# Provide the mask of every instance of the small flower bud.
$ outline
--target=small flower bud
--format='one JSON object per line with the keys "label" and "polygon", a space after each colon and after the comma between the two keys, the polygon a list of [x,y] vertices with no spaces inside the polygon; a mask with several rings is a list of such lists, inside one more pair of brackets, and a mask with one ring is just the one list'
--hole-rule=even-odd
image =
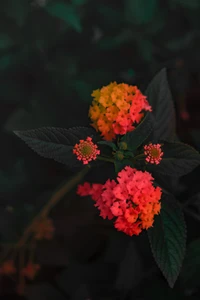
{"label": "small flower bud", "polygon": [[115,158],[118,160],[123,160],[124,159],[124,155],[123,152],[119,151],[118,150],[115,154]]}
{"label": "small flower bud", "polygon": [[126,142],[120,142],[119,147],[121,150],[127,150],[128,146]]}

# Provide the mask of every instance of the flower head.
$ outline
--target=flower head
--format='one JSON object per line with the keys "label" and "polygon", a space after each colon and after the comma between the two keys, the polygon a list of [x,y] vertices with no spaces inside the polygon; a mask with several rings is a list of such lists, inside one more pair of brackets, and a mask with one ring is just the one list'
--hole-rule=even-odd
{"label": "flower head", "polygon": [[[155,215],[159,213],[161,208],[160,201],[162,192],[160,187],[153,187],[153,181],[154,179],[150,173],[145,171],[146,172],[139,171],[127,165],[123,170],[118,173],[117,180],[108,180],[103,184],[95,184],[88,186],[84,185],[84,195],[90,195],[95,202],[95,206],[100,210],[100,216],[104,218],[115,219],[114,225],[117,230],[122,231],[130,236],[139,234],[143,229],[147,229],[153,225]],[[77,193],[83,195],[81,188],[81,186],[79,186]]]}
{"label": "flower head", "polygon": [[153,164],[159,164],[162,159],[163,153],[161,149],[161,145],[159,144],[154,144],[150,143],[149,145],[145,145],[144,148],[144,153],[146,156],[146,161]]}
{"label": "flower head", "polygon": [[22,274],[26,277],[31,280],[33,280],[36,274],[40,268],[40,265],[39,264],[35,264],[31,262],[30,262],[25,266],[27,267],[25,267],[21,270],[21,274]]}
{"label": "flower head", "polygon": [[100,150],[97,149],[97,145],[92,142],[92,138],[91,137],[87,137],[86,140],[80,140],[80,143],[75,145],[73,149],[73,153],[76,154],[78,160],[80,160],[84,163],[82,164],[88,164],[90,160],[95,160],[97,156],[98,155],[100,154]]}
{"label": "flower head", "polygon": [[12,275],[16,273],[16,268],[14,264],[14,261],[12,260],[8,260],[6,261],[1,265],[0,270],[0,274],[5,275]]}
{"label": "flower head", "polygon": [[151,107],[146,99],[146,98],[136,86],[132,86],[124,83],[118,84],[114,82],[106,86],[105,86],[100,89],[93,91],[92,96],[94,98],[89,110],[89,116],[92,121],[92,125],[95,129],[101,133],[102,137],[106,140],[111,140],[115,138],[117,134],[122,135],[135,129],[135,126],[140,122],[144,115],[144,111],[152,111]]}
{"label": "flower head", "polygon": [[33,231],[35,235],[35,239],[40,240],[45,239],[49,240],[52,239],[54,234],[55,230],[52,220],[48,218],[47,218],[37,221],[33,229]]}

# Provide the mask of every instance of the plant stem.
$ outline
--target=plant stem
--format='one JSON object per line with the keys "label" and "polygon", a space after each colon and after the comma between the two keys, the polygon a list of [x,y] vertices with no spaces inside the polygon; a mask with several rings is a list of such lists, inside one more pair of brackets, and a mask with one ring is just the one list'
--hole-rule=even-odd
{"label": "plant stem", "polygon": [[114,159],[101,156],[98,156],[97,159],[103,161],[105,161],[113,163],[114,161]]}
{"label": "plant stem", "polygon": [[137,159],[141,157],[142,158],[146,156],[142,153],[138,155],[133,158],[133,159]]}
{"label": "plant stem", "polygon": [[200,223],[200,218],[199,214],[196,213],[190,210],[186,209],[184,209],[184,212],[190,216],[197,221],[199,221]]}
{"label": "plant stem", "polygon": [[33,220],[29,226],[27,227],[22,236],[18,242],[15,248],[19,248],[26,243],[27,240],[32,232],[32,230],[34,226],[39,219],[44,218],[48,215],[49,211],[62,199],[64,195],[77,185],[85,175],[86,175],[90,168],[90,165],[86,167],[70,180],[66,180],[68,181],[58,189],[52,196],[49,201],[43,208],[40,212]]}

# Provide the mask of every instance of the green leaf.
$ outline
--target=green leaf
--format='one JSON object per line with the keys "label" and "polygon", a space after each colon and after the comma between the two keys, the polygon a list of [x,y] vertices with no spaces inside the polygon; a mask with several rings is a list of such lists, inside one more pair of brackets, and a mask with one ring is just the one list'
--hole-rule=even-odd
{"label": "green leaf", "polygon": [[85,3],[89,0],[71,0],[72,4],[77,6],[87,4]]}
{"label": "green leaf", "polygon": [[145,61],[150,63],[152,61],[153,49],[153,45],[151,40],[146,38],[147,39],[145,39],[141,37],[137,39],[137,45],[139,49],[139,52],[142,57],[144,60]]}
{"label": "green leaf", "polygon": [[180,279],[183,286],[184,286],[195,288],[200,286],[200,280],[199,282],[200,274],[200,239],[196,239],[190,243],[187,249],[185,258],[184,260],[182,269],[180,275]]}
{"label": "green leaf", "polygon": [[136,129],[131,132],[129,132],[121,138],[120,142],[124,142],[127,143],[128,147],[128,150],[135,151],[148,137],[152,131],[154,126],[154,119],[152,113],[148,112],[144,118],[141,122],[136,128]]}
{"label": "green leaf", "polygon": [[92,85],[82,80],[74,80],[73,85],[73,86],[76,91],[76,92],[82,101],[87,102],[91,101],[90,99],[92,87]]}
{"label": "green leaf", "polygon": [[61,1],[62,2],[52,3],[48,4],[45,8],[49,14],[60,19],[64,21],[79,33],[82,31],[81,23],[80,22],[80,18],[78,14],[73,6],[69,4],[67,4]]}
{"label": "green leaf", "polygon": [[0,50],[8,48],[14,45],[14,43],[11,37],[5,33],[0,33]]}
{"label": "green leaf", "polygon": [[178,176],[182,176],[187,174],[197,167],[200,163],[200,154],[192,147],[183,143],[163,143],[165,144],[161,147],[164,153],[163,158],[160,163],[160,164],[157,165],[147,164],[147,169],[148,171],[154,173],[152,172],[160,173],[165,175]]}
{"label": "green leaf", "polygon": [[197,33],[193,31],[189,31],[191,32],[188,32],[184,35],[178,38],[176,38],[172,40],[167,41],[166,46],[170,51],[179,51],[184,48],[186,48],[190,45],[191,45],[193,41],[194,41],[197,36]]}
{"label": "green leaf", "polygon": [[27,181],[27,176],[25,170],[24,161],[22,160],[18,160],[12,168],[12,170],[10,170],[4,171],[0,170],[0,191],[1,197],[5,197],[5,195],[11,194],[15,195],[15,194],[19,189],[19,188],[24,186],[24,185]]}
{"label": "green leaf", "polygon": [[129,166],[134,167],[133,163],[129,160],[127,159],[123,159],[122,161],[116,160],[114,161],[115,171],[117,173],[121,171],[125,166]]}
{"label": "green leaf", "polygon": [[0,71],[4,70],[10,66],[11,66],[14,61],[14,58],[12,54],[7,54],[1,57],[0,58]]}
{"label": "green leaf", "polygon": [[148,235],[153,255],[156,262],[167,280],[170,287],[173,287],[178,276],[181,268],[185,253],[186,241],[186,227],[183,213],[179,204],[176,200],[173,195],[167,194],[163,194],[161,202],[161,211],[160,215],[156,216],[153,227],[148,230]]}
{"label": "green leaf", "polygon": [[113,150],[117,150],[117,146],[112,142],[106,141],[99,141],[98,144],[106,145],[112,148]]}
{"label": "green leaf", "polygon": [[82,127],[76,127],[68,129],[51,127],[38,128],[38,129],[23,131],[13,131],[19,137],[33,150],[38,154],[43,157],[53,159],[58,162],[66,165],[70,167],[82,166],[82,162],[78,161],[76,155],[73,154],[73,148],[76,143],[79,143],[80,139],[84,139],[88,136],[92,137],[93,139],[97,138],[96,132],[92,128]]}
{"label": "green leaf", "polygon": [[128,21],[132,23],[137,25],[146,24],[153,20],[154,17],[157,11],[158,5],[158,1],[156,0],[147,0],[149,1],[143,0],[126,0],[125,5],[125,16]]}
{"label": "green leaf", "polygon": [[155,118],[155,123],[153,135],[152,140],[156,142],[160,139],[169,140],[174,140],[176,137],[176,132],[175,111],[171,93],[168,83],[166,69],[164,68],[156,75],[150,83],[145,93],[146,96],[153,109],[153,113]]}
{"label": "green leaf", "polygon": [[171,0],[171,5],[179,4],[184,7],[186,8],[195,9],[200,7],[200,1],[198,0],[190,0],[192,1],[184,0]]}
{"label": "green leaf", "polygon": [[31,6],[30,5],[29,1],[25,0],[15,1],[17,0],[3,0],[3,4],[2,2],[1,5],[6,15],[11,18],[14,19],[17,24],[17,25],[22,26],[25,22],[27,16]]}

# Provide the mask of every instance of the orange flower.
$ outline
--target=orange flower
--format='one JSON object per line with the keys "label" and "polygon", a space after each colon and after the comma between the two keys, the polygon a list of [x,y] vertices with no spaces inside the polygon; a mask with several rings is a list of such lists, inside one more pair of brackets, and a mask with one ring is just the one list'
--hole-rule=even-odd
{"label": "orange flower", "polygon": [[14,265],[14,261],[12,260],[8,260],[4,262],[0,268],[0,274],[5,275],[12,275],[16,273],[16,267]]}
{"label": "orange flower", "polygon": [[89,116],[92,121],[92,125],[97,131],[101,132],[101,134],[105,140],[111,140],[115,138],[117,134],[122,135],[135,129],[135,125],[136,125],[140,122],[144,115],[143,111],[151,111],[151,107],[145,97],[136,86],[131,86],[124,83],[118,84],[114,82],[108,85],[103,87],[100,89],[93,91],[92,96],[94,99],[90,107],[89,112]]}
{"label": "orange flower", "polygon": [[39,220],[35,225],[33,229],[33,231],[35,235],[35,239],[40,240],[44,239],[48,239],[48,240],[52,239],[54,234],[55,230],[52,220],[48,218],[44,218],[46,219]]}

